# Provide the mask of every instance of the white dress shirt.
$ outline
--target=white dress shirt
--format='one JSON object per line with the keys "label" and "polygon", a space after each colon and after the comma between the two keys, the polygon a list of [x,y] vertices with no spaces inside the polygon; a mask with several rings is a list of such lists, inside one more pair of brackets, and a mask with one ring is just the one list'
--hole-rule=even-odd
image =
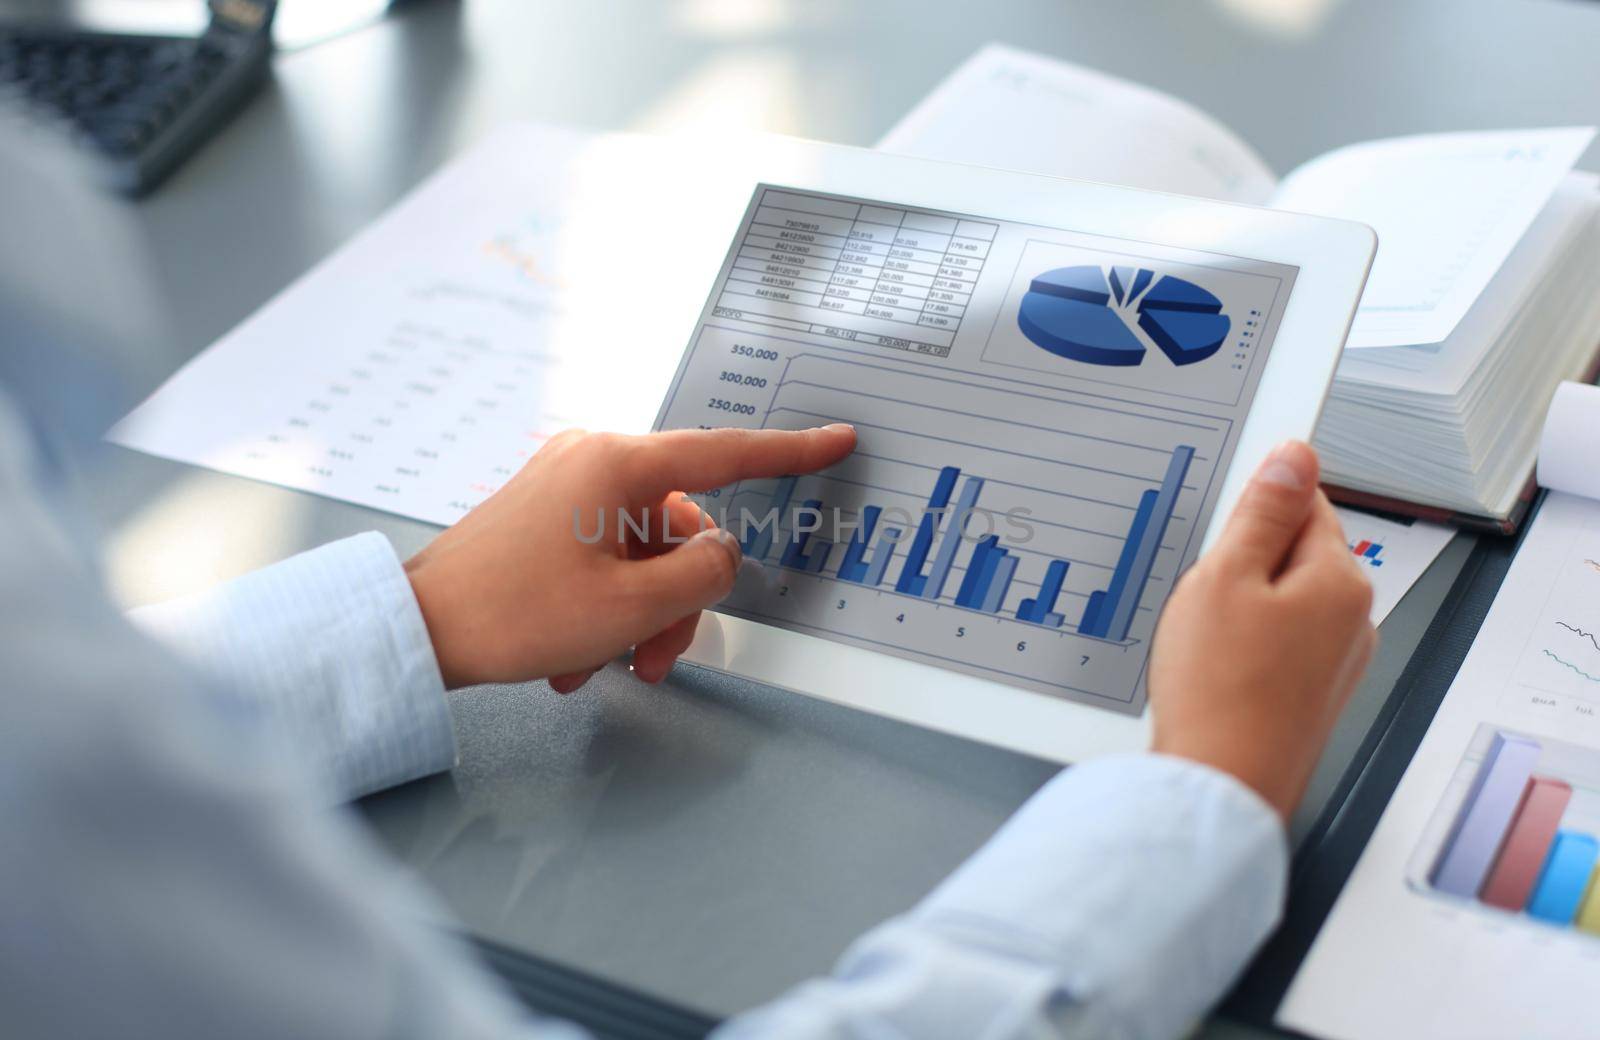
{"label": "white dress shirt", "polygon": [[[571,1037],[574,1028],[529,1016],[456,938],[424,923],[445,913],[333,803],[450,767],[457,756],[442,684],[417,604],[391,546],[377,533],[345,539],[233,581],[199,597],[137,611],[132,624],[107,601],[91,559],[41,493],[26,431],[0,400],[0,983],[8,1037]],[[1233,778],[1179,759],[1133,754],[1068,769],[1045,786],[975,855],[911,911],[866,933],[843,955],[834,972],[723,1025],[721,1037],[1180,1037],[1222,993],[1277,921],[1288,856],[1282,825],[1266,804]]]}

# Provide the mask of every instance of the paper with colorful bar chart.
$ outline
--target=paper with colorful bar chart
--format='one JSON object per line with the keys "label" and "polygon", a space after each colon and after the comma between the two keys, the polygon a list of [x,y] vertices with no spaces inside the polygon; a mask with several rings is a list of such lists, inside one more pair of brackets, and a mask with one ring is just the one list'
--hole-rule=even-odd
{"label": "paper with colorful bar chart", "polygon": [[1600,976],[1600,500],[1552,492],[1536,518],[1454,683],[1279,1012],[1284,1025],[1328,1037],[1593,1037],[1597,1031],[1592,982]]}
{"label": "paper with colorful bar chart", "polygon": [[987,218],[764,185],[755,191],[658,418],[657,427],[797,428],[848,421],[859,431],[857,452],[824,473],[745,482],[700,496],[702,504],[741,538],[748,564],[720,611],[1130,714],[1144,707],[1144,672],[1155,619],[1178,574],[1194,559],[1293,283],[1293,268]]}

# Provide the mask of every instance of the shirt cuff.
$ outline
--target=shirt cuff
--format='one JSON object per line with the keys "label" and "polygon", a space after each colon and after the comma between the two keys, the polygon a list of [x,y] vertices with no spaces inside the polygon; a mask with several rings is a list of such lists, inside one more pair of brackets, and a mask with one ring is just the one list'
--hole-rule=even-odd
{"label": "shirt cuff", "polygon": [[911,922],[947,940],[1023,964],[1048,968],[1060,987],[1044,1017],[1067,1021],[1087,1035],[1179,1036],[1220,998],[1279,919],[1286,887],[1289,848],[1280,818],[1256,793],[1229,775],[1187,760],[1147,754],[1109,757],[1068,769],[1040,790],[985,846],[912,911]]}
{"label": "shirt cuff", "polygon": [[372,531],[330,544],[245,575],[201,594],[131,612],[132,620],[223,681],[232,694],[276,727],[288,745],[324,777],[336,798],[351,798],[454,766],[457,750],[443,682],[419,607],[400,562],[386,538]]}

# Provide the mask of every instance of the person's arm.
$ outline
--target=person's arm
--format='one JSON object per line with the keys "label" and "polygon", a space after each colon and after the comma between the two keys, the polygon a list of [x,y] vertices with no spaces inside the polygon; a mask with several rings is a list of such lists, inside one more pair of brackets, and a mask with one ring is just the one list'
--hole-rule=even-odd
{"label": "person's arm", "polygon": [[[996,837],[912,912],[869,933],[843,958],[835,974],[729,1024],[728,1036],[844,1037],[1178,1036],[1220,996],[1276,922],[1284,891],[1287,856],[1282,820],[1299,800],[1319,752],[1373,650],[1369,586],[1350,556],[1332,508],[1317,488],[1316,458],[1306,445],[1291,442],[1274,453],[1251,482],[1215,548],[1184,576],[1165,607],[1152,654],[1150,680],[1156,754],[1107,760],[1069,770],[1044,788]],[[724,535],[706,536],[650,559],[630,560],[614,546],[583,546],[574,538],[572,511],[660,505],[683,509],[680,526],[692,529],[699,508],[675,498],[671,489],[719,487],[747,468],[765,433],[683,431],[644,439],[567,436],[551,444],[490,508],[463,521],[407,565],[445,674],[459,682],[558,674],[557,689],[572,690],[617,646],[637,643],[634,668],[647,679],[660,679],[692,637],[696,607],[716,602],[731,583],[739,547]],[[519,627],[507,621],[531,616],[556,622]],[[518,546],[537,547],[538,561],[517,558]],[[639,597],[618,610],[619,587]],[[822,464],[828,452],[819,449],[804,468]]]}
{"label": "person's arm", "polygon": [[[4,598],[10,690],[0,701],[0,791],[0,819],[13,853],[0,859],[0,892],[29,894],[2,904],[0,1002],[15,1021],[49,1035],[96,1035],[135,1021],[168,1035],[509,1036],[528,1024],[459,946],[416,922],[440,917],[409,881],[338,814],[316,813],[282,758],[262,754],[255,703],[195,681],[100,601],[92,585],[64,577],[26,531],[0,536],[7,588],[45,591]],[[787,1037],[872,1033],[962,1037],[1159,1032],[1191,1016],[1238,964],[1255,931],[1195,955],[1213,957],[1179,1001],[1147,1019],[1119,1019],[1123,998],[1136,1004],[1164,982],[1136,974],[1138,963],[1181,956],[1178,931],[1170,925],[1106,936],[1100,928],[1117,903],[1049,886],[1050,873],[1086,880],[1098,847],[1120,854],[1119,871],[1156,875],[1190,854],[1209,858],[1215,878],[1148,904],[1208,926],[1208,893],[1237,893],[1252,844],[1251,795],[1221,777],[1191,803],[1213,806],[1216,829],[1161,843],[1115,806],[1138,812],[1142,803],[1093,797],[1087,767],[1056,781],[999,837],[922,906],[922,924],[892,923],[866,937],[835,980],[810,987],[729,1028]],[[644,438],[571,435],[551,443],[516,479],[406,566],[443,677],[452,685],[549,677],[558,689],[576,689],[591,668],[631,646],[639,675],[659,680],[691,639],[698,610],[727,594],[740,555],[727,535],[590,546],[571,537],[573,508],[667,509],[675,533],[700,525],[699,510],[673,491],[822,467],[850,450],[848,430],[806,432],[690,431]],[[1330,718],[1343,691],[1311,661],[1290,696],[1306,695]],[[1291,797],[1299,762],[1322,736],[1312,731],[1284,744],[1289,776],[1245,775]],[[1304,635],[1314,613],[1269,597],[1254,605],[1281,631]],[[1051,948],[1002,939],[1020,918],[1052,935],[1079,941]],[[1273,708],[1263,691],[1228,691],[1198,681],[1197,696]],[[1101,824],[1074,836],[1073,805],[1109,805]],[[1009,886],[1028,905],[983,903],[981,893]],[[1280,587],[1297,567],[1293,552],[1284,570],[1241,587]],[[1173,662],[1204,680],[1215,646],[1202,659]],[[95,979],[97,1001],[75,999],[80,978]],[[1326,645],[1355,644],[1336,626],[1320,634]],[[960,996],[962,1017],[928,1013]],[[1231,607],[1252,606],[1254,592],[1225,601]],[[1256,894],[1270,918],[1277,895]]]}
{"label": "person's arm", "polygon": [[[325,812],[296,762],[275,746],[281,731],[262,722],[260,697],[197,674],[119,615],[33,491],[16,440],[0,436],[0,770],[0,999],[8,1032],[26,1036],[85,1036],[425,1038],[576,1037],[572,1027],[533,1021],[448,930],[448,915],[342,811]],[[648,669],[671,665],[650,638],[726,592],[736,556],[714,536],[689,545],[626,545],[630,558],[587,548],[563,558],[584,594],[607,597],[613,616],[599,626],[611,641],[579,646],[582,661],[600,661],[636,643]],[[464,562],[497,558],[501,566],[526,568],[537,547],[523,545],[522,504],[513,494],[434,548]],[[764,436],[734,461],[751,475],[823,466],[849,450],[849,437],[835,433]],[[524,609],[494,632],[464,630],[499,645],[547,637]],[[587,473],[641,460],[609,450],[575,469]],[[515,653],[513,671],[548,670],[562,660]],[[510,526],[481,544],[463,545],[466,539],[504,522]],[[571,603],[570,589],[551,589],[542,605]],[[545,555],[564,556],[552,530]],[[17,433],[1,407],[0,434]],[[336,574],[329,595],[356,576]],[[598,496],[615,486],[602,476]]]}
{"label": "person's arm", "polygon": [[1372,592],[1348,552],[1331,506],[1316,488],[1316,459],[1305,445],[1289,444],[1273,454],[1247,491],[1216,548],[1185,576],[1169,600],[1157,634],[1150,674],[1155,754],[1113,757],[1068,769],[1045,786],[987,844],[911,912],[868,933],[845,954],[831,978],[806,984],[773,1004],[730,1023],[718,1037],[1116,1037],[1181,1037],[1225,992],[1278,920],[1286,881],[1287,851],[1282,822],[1302,797],[1316,758],[1373,650],[1375,635],[1367,617]]}
{"label": "person's arm", "polygon": [[321,778],[323,787],[336,801],[352,798],[454,766],[456,747],[443,682],[420,611],[400,561],[383,535],[367,533],[332,543],[226,582],[204,593],[134,610],[129,615],[139,626],[179,652],[256,711],[262,723],[276,732],[278,746],[291,750]]}
{"label": "person's arm", "polygon": [[[746,437],[741,430],[681,441],[564,433],[556,438],[499,494],[402,566],[385,538],[375,532],[347,538],[236,578],[198,595],[137,609],[129,616],[253,706],[262,722],[319,775],[334,799],[349,799],[453,766],[457,755],[444,687],[547,677],[563,693],[582,684],[595,667],[633,646],[637,673],[658,682],[692,639],[700,608],[715,600],[739,563],[738,547],[664,476],[695,484],[721,476],[772,474],[775,467],[816,468],[849,451],[854,433],[840,427],[808,434]],[[579,540],[577,524],[591,537],[597,510],[604,519],[598,542]],[[704,530],[708,536],[663,560],[662,554]],[[638,527],[621,526],[618,509],[638,518]]]}

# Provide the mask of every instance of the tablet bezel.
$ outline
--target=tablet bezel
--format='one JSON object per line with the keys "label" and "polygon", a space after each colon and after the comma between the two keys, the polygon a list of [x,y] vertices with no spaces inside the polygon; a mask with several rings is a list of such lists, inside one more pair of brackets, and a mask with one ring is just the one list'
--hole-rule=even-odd
{"label": "tablet bezel", "polygon": [[[785,138],[764,137],[751,140],[680,139],[672,143],[682,160],[660,163],[661,178],[679,185],[704,213],[707,238],[685,270],[705,289],[684,307],[681,344],[689,342],[753,192],[761,183],[916,207],[1224,254],[1296,267],[1297,276],[1212,518],[1228,515],[1249,476],[1275,445],[1288,438],[1309,440],[1327,394],[1376,249],[1376,233],[1363,224],[1102,184],[921,159]],[[1064,763],[1147,747],[1150,709],[1132,717],[802,633],[709,611],[683,660],[855,708]],[[1204,535],[1202,552],[1212,544],[1221,525],[1213,521]]]}

